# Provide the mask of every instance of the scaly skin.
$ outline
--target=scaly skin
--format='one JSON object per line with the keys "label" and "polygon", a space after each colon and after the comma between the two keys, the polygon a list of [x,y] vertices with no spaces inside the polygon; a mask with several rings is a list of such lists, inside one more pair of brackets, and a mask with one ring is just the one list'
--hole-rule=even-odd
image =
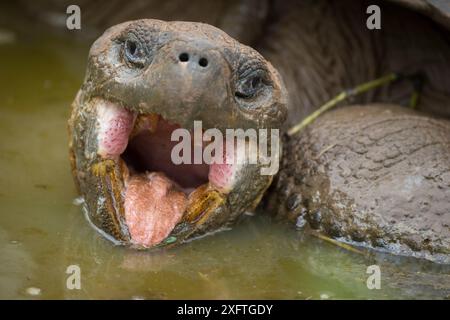
{"label": "scaly skin", "polygon": [[274,183],[273,197],[270,202],[271,209],[277,212],[279,218],[286,218],[301,226],[307,221],[309,227],[335,238],[397,253],[427,258],[436,262],[450,263],[450,122],[431,118],[403,107],[388,105],[349,106],[325,114],[299,134],[286,140],[280,173]]}

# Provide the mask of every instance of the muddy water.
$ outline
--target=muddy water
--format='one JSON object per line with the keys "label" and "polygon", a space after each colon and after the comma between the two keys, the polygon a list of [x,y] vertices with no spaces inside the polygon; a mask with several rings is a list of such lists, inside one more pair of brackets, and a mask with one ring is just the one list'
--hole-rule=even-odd
{"label": "muddy water", "polygon": [[[246,218],[243,223],[232,230],[198,240],[173,250],[154,253],[139,252],[117,247],[105,240],[87,224],[79,208],[73,204],[76,194],[70,174],[67,156],[67,141],[66,122],[69,112],[69,106],[82,80],[88,47],[84,44],[58,39],[20,39],[10,34],[0,38],[0,270],[0,298],[126,298],[285,298],[289,299],[390,298],[448,298],[450,294],[450,271],[448,267],[417,260],[370,253],[361,254],[346,250],[287,226],[273,224],[266,215]],[[368,265],[378,264],[381,269],[381,290],[369,290],[366,285]],[[78,265],[81,270],[81,290],[68,290],[66,269],[71,265]]]}

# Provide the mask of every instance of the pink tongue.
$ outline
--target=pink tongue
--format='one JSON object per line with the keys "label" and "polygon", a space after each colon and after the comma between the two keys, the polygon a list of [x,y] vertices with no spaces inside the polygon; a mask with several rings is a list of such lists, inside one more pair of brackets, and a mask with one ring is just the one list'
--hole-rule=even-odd
{"label": "pink tongue", "polygon": [[159,243],[167,237],[181,218],[187,205],[187,198],[185,194],[177,189],[171,181],[162,173],[149,173],[137,176],[132,176],[128,182],[125,197],[125,216],[129,231],[133,242],[146,247],[150,247]]}

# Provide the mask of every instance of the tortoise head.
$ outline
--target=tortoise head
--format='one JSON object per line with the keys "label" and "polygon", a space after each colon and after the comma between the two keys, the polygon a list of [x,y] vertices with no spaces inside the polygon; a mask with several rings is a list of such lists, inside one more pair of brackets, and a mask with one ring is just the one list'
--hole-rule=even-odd
{"label": "tortoise head", "polygon": [[[279,75],[272,65],[253,49],[239,43],[217,28],[205,24],[185,22],[165,22],[157,20],[139,20],[121,24],[108,29],[91,47],[85,80],[73,104],[72,114],[69,123],[71,156],[73,172],[81,193],[85,200],[85,209],[90,221],[108,237],[124,244],[147,248],[175,242],[179,243],[196,236],[223,228],[232,222],[245,211],[255,208],[277,170],[269,160],[278,161],[279,147],[273,147],[274,135],[286,117],[286,92]],[[276,170],[264,171],[269,165]]]}

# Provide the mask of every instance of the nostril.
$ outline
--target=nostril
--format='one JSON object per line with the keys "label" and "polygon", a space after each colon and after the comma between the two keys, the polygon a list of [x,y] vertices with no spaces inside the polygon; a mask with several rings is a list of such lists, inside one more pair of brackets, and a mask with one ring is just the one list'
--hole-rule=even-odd
{"label": "nostril", "polygon": [[208,64],[208,60],[205,58],[201,58],[199,61],[199,65],[202,67],[206,67]]}
{"label": "nostril", "polygon": [[179,60],[182,62],[187,62],[189,59],[189,54],[187,53],[181,53],[179,56]]}

